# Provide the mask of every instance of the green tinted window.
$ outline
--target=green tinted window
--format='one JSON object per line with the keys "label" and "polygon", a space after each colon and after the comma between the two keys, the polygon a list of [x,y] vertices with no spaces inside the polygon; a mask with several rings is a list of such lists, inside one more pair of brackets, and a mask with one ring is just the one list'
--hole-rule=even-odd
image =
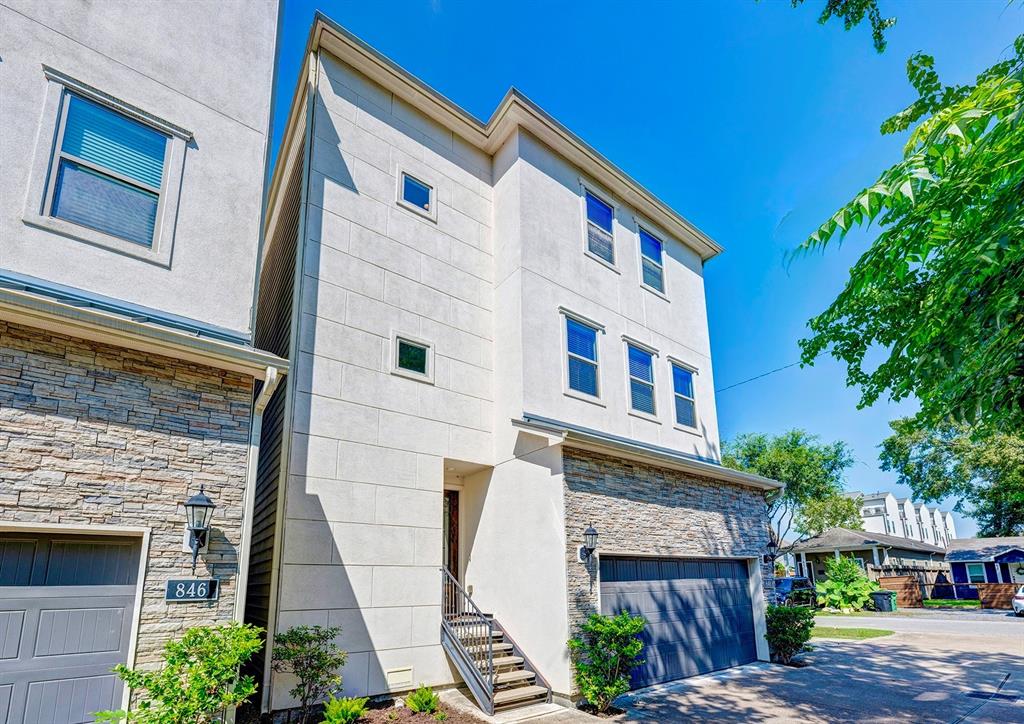
{"label": "green tinted window", "polygon": [[426,375],[427,373],[427,348],[423,346],[417,345],[400,339],[398,342],[398,367],[410,371]]}

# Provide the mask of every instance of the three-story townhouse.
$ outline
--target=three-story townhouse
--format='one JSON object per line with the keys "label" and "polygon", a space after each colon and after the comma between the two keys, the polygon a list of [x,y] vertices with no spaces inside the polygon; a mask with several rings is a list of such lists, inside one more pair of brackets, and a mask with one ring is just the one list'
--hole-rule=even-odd
{"label": "three-story townhouse", "polygon": [[[298,624],[340,625],[346,694],[373,695],[465,681],[484,710],[570,695],[573,687],[566,642],[589,613],[628,610],[647,616],[645,664],[633,677],[639,686],[767,658],[763,612],[772,574],[763,558],[769,536],[763,496],[779,483],[721,467],[703,278],[705,264],[721,247],[519,92],[511,89],[486,123],[473,117],[328,19],[316,17],[270,190],[256,329],[257,340],[277,340],[293,362],[284,404],[266,424],[262,445],[281,451],[276,468],[261,458],[249,596],[249,618],[279,632]],[[291,681],[263,663],[263,710],[289,708]]]}
{"label": "three-story townhouse", "polygon": [[[171,0],[140,9],[137,3],[5,0],[0,6],[0,127],[0,527],[0,717],[12,724],[54,724],[89,721],[96,710],[122,708],[128,695],[110,669],[116,664],[145,665],[156,661],[165,642],[193,625],[241,620],[261,414],[288,365],[284,358],[254,349],[251,336],[278,17],[277,1],[199,3]],[[185,503],[190,500],[200,504],[189,534]]]}

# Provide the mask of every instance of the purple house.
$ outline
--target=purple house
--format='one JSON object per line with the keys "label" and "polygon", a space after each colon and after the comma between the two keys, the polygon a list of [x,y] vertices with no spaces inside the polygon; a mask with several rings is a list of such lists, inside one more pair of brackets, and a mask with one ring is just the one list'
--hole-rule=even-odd
{"label": "purple house", "polygon": [[956,539],[949,541],[945,559],[950,564],[953,582],[957,584],[1006,583],[1024,584],[1024,536],[1006,537]]}

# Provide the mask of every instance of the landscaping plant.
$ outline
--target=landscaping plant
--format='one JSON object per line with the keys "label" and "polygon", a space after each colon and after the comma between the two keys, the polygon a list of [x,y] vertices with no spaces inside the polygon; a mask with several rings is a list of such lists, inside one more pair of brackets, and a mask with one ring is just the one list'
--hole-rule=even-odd
{"label": "landscaping plant", "polygon": [[575,670],[575,683],[582,696],[600,712],[606,711],[615,699],[629,690],[631,670],[643,663],[641,657],[643,644],[639,637],[646,623],[642,617],[623,612],[616,616],[605,616],[593,613],[582,626],[581,636],[571,639],[568,644]]}
{"label": "landscaping plant", "polygon": [[340,627],[304,626],[293,627],[275,636],[273,652],[273,670],[280,672],[292,673],[298,680],[296,686],[289,691],[290,695],[300,702],[300,722],[307,722],[311,706],[326,696],[334,693],[341,686],[342,678],[337,672],[346,662],[348,655],[333,642],[340,633]]}
{"label": "landscaping plant", "polygon": [[811,637],[814,626],[814,610],[809,607],[799,607],[770,605],[767,609],[766,616],[767,639],[772,660],[785,665],[791,664],[795,656],[810,649],[807,643]]}
{"label": "landscaping plant", "polygon": [[422,684],[418,689],[407,697],[405,701],[407,707],[414,712],[432,714],[437,711],[440,705],[439,697],[429,688]]}
{"label": "landscaping plant", "polygon": [[263,645],[262,628],[234,622],[220,626],[197,627],[187,630],[181,639],[168,641],[165,645],[160,669],[131,669],[120,663],[113,670],[138,698],[132,711],[106,711],[94,714],[97,722],[119,722],[124,720],[146,724],[206,724],[220,720],[224,711],[240,704],[256,691],[257,685],[251,676],[239,676],[239,668]]}
{"label": "landscaping plant", "polygon": [[815,583],[819,603],[827,608],[838,609],[845,612],[862,610],[870,600],[870,593],[879,589],[878,583],[868,579],[853,557],[828,558],[825,564],[827,580]]}
{"label": "landscaping plant", "polygon": [[322,724],[351,724],[365,715],[368,710],[366,705],[369,700],[368,698],[355,698],[349,697],[338,699],[331,696],[325,704]]}

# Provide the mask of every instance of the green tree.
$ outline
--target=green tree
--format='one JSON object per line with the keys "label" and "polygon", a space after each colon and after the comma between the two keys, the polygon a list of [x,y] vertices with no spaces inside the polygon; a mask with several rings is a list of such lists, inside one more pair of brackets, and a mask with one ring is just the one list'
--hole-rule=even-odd
{"label": "green tree", "polygon": [[807,500],[801,508],[794,524],[794,528],[802,537],[813,537],[833,527],[840,527],[852,530],[862,530],[862,522],[860,514],[862,498],[853,498],[840,494],[832,494],[824,497]]}
{"label": "green tree", "polygon": [[[806,506],[814,501],[828,501],[819,503],[819,510],[830,507],[842,494],[844,472],[854,461],[846,444],[841,441],[825,444],[817,437],[797,428],[776,436],[761,434],[744,434],[726,442],[723,447],[722,464],[728,467],[753,473],[784,483],[785,489],[766,493],[765,500],[767,514],[776,540],[780,543],[779,554],[789,552],[794,544],[809,536],[825,514],[822,510],[817,521],[805,517]],[[782,545],[792,531],[800,535],[788,544]]]}
{"label": "green tree", "polygon": [[[844,23],[845,29],[849,30],[858,25],[867,17],[871,27],[874,47],[880,54],[886,48],[885,31],[896,23],[896,18],[883,18],[879,9],[877,0],[826,0],[825,5],[819,17],[819,23],[824,24],[833,18],[840,18]],[[797,7],[803,4],[805,0],[791,0],[792,6]]]}
{"label": "green tree", "polygon": [[96,714],[97,721],[114,722],[124,720],[146,724],[206,724],[218,721],[224,710],[239,705],[255,692],[257,687],[252,676],[238,676],[239,669],[262,645],[262,629],[250,625],[234,622],[221,626],[188,629],[180,640],[170,640],[165,645],[160,669],[131,669],[120,663],[113,670],[139,698],[131,711],[101,712]]}
{"label": "green tree", "polygon": [[916,497],[926,501],[937,501],[949,497],[957,498],[955,509],[977,519],[981,536],[1011,536],[1024,534],[1024,436],[1002,433],[978,435],[964,425],[948,424],[933,428],[923,428],[913,419],[905,418],[889,423],[894,433],[883,442],[880,457],[882,469],[896,471],[899,483],[908,485]]}
{"label": "green tree", "polygon": [[299,625],[275,635],[272,662],[272,666],[275,671],[291,673],[296,677],[296,685],[289,691],[290,695],[300,703],[300,721],[306,723],[313,704],[332,694],[341,686],[342,678],[337,672],[347,662],[347,654],[336,645],[335,640],[341,633],[341,627],[331,627]]}
{"label": "green tree", "polygon": [[631,670],[645,662],[641,658],[643,644],[639,637],[645,627],[645,619],[623,611],[617,616],[591,614],[583,625],[579,636],[570,640],[568,645],[575,672],[575,683],[582,696],[600,712],[605,712],[615,699],[629,690]]}
{"label": "green tree", "polygon": [[921,97],[882,125],[882,133],[899,133],[922,121],[910,134],[902,159],[826,221],[801,247],[804,251],[819,249],[845,236],[852,228],[877,223],[881,232],[851,270],[846,287],[824,312],[810,321],[811,337],[801,341],[803,363],[810,364],[825,352],[846,363],[848,385],[861,387],[860,407],[870,405],[883,395],[897,401],[914,395],[921,403],[917,419],[923,429],[945,425],[951,420],[1002,431],[1024,430],[1024,116],[1024,35],[1015,41],[1012,57],[987,69],[969,86],[943,86],[935,72],[933,57],[917,54],[908,61],[908,78]]}

